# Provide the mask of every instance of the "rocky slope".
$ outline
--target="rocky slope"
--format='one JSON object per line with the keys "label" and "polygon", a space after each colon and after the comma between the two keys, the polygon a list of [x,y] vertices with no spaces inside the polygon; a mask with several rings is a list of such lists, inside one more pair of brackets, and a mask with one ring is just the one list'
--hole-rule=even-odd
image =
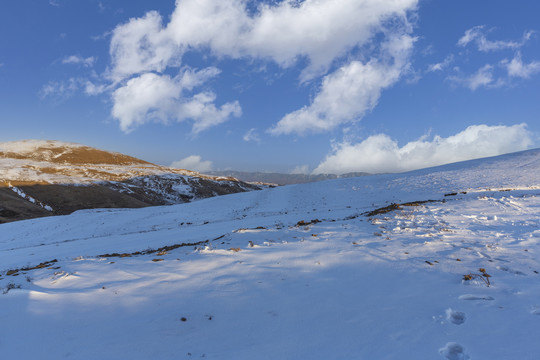
{"label": "rocky slope", "polygon": [[209,197],[260,189],[257,186],[239,181],[231,177],[206,176],[193,171],[164,167],[122,154],[109,152],[78,144],[55,141],[26,140],[22,141],[0,143],[0,223],[44,216],[68,214],[79,209],[104,208],[131,208],[182,203]]}

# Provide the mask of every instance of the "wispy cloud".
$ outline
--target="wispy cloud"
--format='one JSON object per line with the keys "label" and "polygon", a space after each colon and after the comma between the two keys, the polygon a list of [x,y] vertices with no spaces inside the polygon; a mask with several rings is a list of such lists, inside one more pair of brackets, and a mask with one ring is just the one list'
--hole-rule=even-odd
{"label": "wispy cloud", "polygon": [[384,134],[374,135],[359,143],[353,144],[346,142],[336,145],[333,150],[312,173],[330,173],[341,174],[351,172],[368,172],[372,173],[399,172],[434,166],[477,158],[492,156],[528,149],[533,145],[532,136],[524,124],[511,126],[498,126],[474,125],[455,135],[445,138],[436,135],[432,140],[428,140],[424,137],[400,147],[397,142]]}
{"label": "wispy cloud", "polygon": [[478,71],[471,75],[457,75],[449,76],[448,80],[455,84],[461,85],[466,87],[473,91],[474,91],[481,87],[496,86],[500,85],[502,82],[495,82],[493,72],[494,68],[492,65],[486,64],[478,70]]}
{"label": "wispy cloud", "polygon": [[464,32],[466,33],[459,39],[457,44],[460,46],[466,46],[470,43],[475,43],[479,51],[486,52],[508,49],[512,49],[516,50],[525,45],[526,42],[531,38],[535,31],[529,31],[525,32],[520,41],[504,40],[488,40],[485,34],[485,26],[476,26]]}
{"label": "wispy cloud", "polygon": [[520,52],[518,52],[512,60],[503,60],[501,63],[507,70],[509,77],[517,77],[527,79],[540,72],[540,61],[533,61],[529,63],[523,63]]}
{"label": "wispy cloud", "polygon": [[87,67],[92,67],[97,59],[94,57],[89,57],[85,58],[80,56],[74,55],[70,55],[72,56],[65,57],[62,61],[63,64],[70,64],[81,65]]}
{"label": "wispy cloud", "polygon": [[213,170],[213,163],[210,161],[203,161],[201,156],[197,155],[191,155],[181,160],[173,162],[169,167],[190,170],[200,172],[207,172]]}
{"label": "wispy cloud", "polygon": [[243,140],[247,142],[253,141],[258,143],[261,141],[259,136],[255,128],[251,128],[243,137]]}
{"label": "wispy cloud", "polygon": [[450,53],[442,62],[428,65],[427,72],[431,72],[442,71],[448,68],[450,65],[454,60],[454,55]]}
{"label": "wispy cloud", "polygon": [[[448,76],[447,80],[454,84],[466,87],[473,91],[483,87],[486,88],[496,88],[506,86],[512,86],[514,78],[529,79],[540,72],[540,61],[532,61],[526,64],[522,60],[521,53],[518,51],[511,60],[505,59],[495,65],[486,64],[474,73],[469,75],[465,75],[461,74]],[[506,71],[503,74],[501,70]]]}
{"label": "wispy cloud", "polygon": [[66,81],[51,81],[42,87],[38,93],[38,94],[41,99],[45,99],[47,98],[51,99],[55,102],[61,102],[71,97],[80,90],[84,80],[80,78],[73,78],[73,77]]}

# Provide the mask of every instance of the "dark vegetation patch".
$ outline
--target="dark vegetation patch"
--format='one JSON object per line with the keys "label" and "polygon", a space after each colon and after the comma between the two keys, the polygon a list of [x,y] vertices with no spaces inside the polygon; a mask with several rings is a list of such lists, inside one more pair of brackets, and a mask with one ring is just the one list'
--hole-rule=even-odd
{"label": "dark vegetation patch", "polygon": [[[159,253],[164,253],[181,247],[196,246],[209,243],[209,239],[204,241],[197,242],[191,243],[186,243],[170,245],[158,248],[159,249],[149,249],[141,251],[138,251],[130,253],[114,253],[98,255],[98,257],[102,258],[119,257],[128,257],[141,255],[145,255]],[[220,239],[217,238],[213,240]]]}
{"label": "dark vegetation patch", "polygon": [[18,213],[14,211],[7,209],[0,209],[0,217],[5,217],[12,218],[18,215]]}
{"label": "dark vegetation patch", "polygon": [[[258,226],[254,228],[240,228],[233,231],[233,232],[237,232],[253,230],[267,230],[267,228],[262,226]],[[226,235],[222,235],[220,238],[224,237]]]}
{"label": "dark vegetation patch", "polygon": [[[452,192],[450,193],[444,194],[445,197],[451,196],[455,196],[458,195],[458,192]],[[466,191],[463,191],[459,192],[459,194],[467,194],[467,192]]]}
{"label": "dark vegetation patch", "polygon": [[490,286],[490,282],[489,278],[492,276],[488,274],[484,268],[479,268],[479,273],[471,273],[464,275],[462,279],[465,281],[469,281],[475,279],[481,279],[486,285],[488,287]]}
{"label": "dark vegetation patch", "polygon": [[304,226],[308,226],[314,224],[320,223],[322,221],[318,219],[312,219],[314,220],[306,221],[302,220],[298,222],[297,222],[296,226],[299,227]]}
{"label": "dark vegetation patch", "polygon": [[56,258],[53,260],[41,263],[38,265],[30,267],[26,267],[22,268],[8,270],[5,275],[12,276],[18,276],[20,272],[24,272],[32,270],[46,268],[57,262]]}
{"label": "dark vegetation patch", "polygon": [[416,201],[399,204],[400,203],[393,203],[385,207],[379,208],[369,212],[364,213],[365,216],[370,217],[377,215],[384,214],[391,212],[391,211],[400,210],[405,206],[420,206],[427,203],[440,202],[444,202],[444,200],[440,201],[441,200],[425,200],[421,201]]}

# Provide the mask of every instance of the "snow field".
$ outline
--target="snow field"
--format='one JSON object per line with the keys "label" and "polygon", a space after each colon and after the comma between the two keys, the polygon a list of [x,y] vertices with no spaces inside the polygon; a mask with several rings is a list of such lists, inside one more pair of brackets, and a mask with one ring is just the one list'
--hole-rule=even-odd
{"label": "snow field", "polygon": [[[540,351],[538,337],[540,326],[540,198],[538,166],[528,153],[404,174],[341,180],[231,195],[182,205],[131,210],[99,210],[78,212],[69,216],[39,219],[1,225],[0,243],[0,286],[5,294],[0,294],[0,329],[0,349],[7,358],[152,359],[539,359]],[[396,209],[368,217],[366,212],[392,204],[426,200],[435,201]],[[16,277],[6,271],[31,266],[54,259],[59,261],[44,268],[18,272]],[[182,243],[198,244],[142,255],[131,253]],[[491,276],[487,287],[480,269]],[[124,257],[98,255],[114,253],[132,255]],[[463,281],[466,274],[479,275]]]}

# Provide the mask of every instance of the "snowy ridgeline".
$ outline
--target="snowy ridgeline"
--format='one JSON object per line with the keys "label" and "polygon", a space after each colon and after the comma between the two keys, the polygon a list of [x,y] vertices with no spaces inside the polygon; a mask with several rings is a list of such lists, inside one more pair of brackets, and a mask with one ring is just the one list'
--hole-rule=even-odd
{"label": "snowy ridgeline", "polygon": [[540,170],[540,151],[536,150],[401,174],[346,179],[277,188],[208,199],[188,204],[132,210],[85,210],[70,215],[0,225],[0,303],[0,316],[4,325],[0,330],[0,347],[5,358],[158,359],[538,359],[540,355]]}

